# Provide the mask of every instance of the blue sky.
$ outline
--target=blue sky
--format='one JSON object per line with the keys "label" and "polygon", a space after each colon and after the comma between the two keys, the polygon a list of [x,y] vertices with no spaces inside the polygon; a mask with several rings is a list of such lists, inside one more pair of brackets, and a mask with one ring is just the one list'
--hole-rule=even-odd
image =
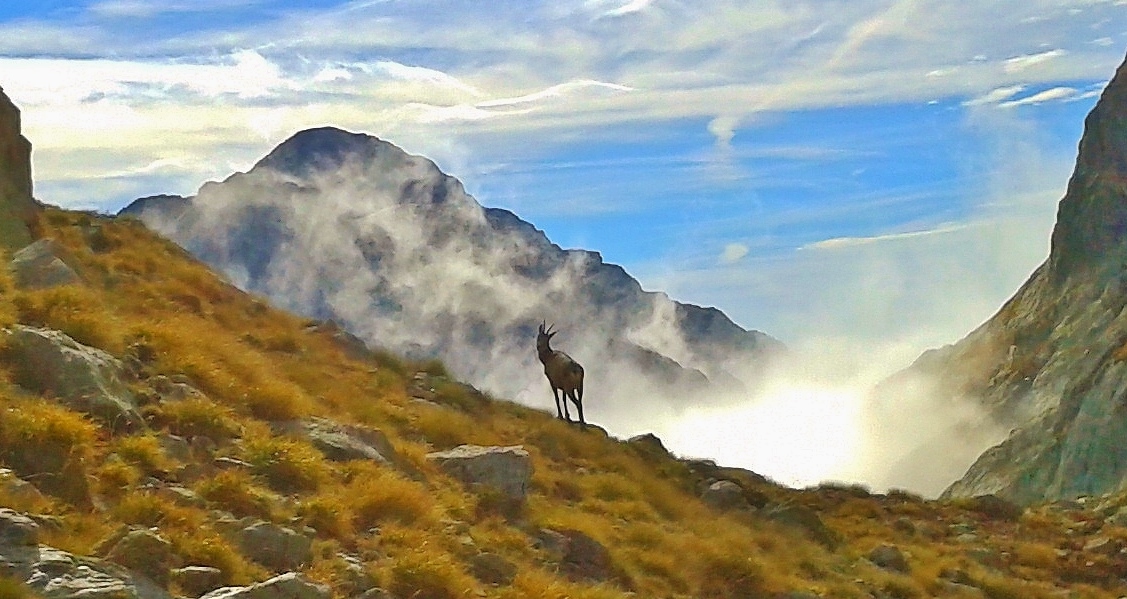
{"label": "blue sky", "polygon": [[745,327],[761,329],[792,344],[890,345],[903,360],[932,345],[954,341],[990,315],[1046,255],[1055,206],[1067,182],[1084,117],[1127,50],[1127,3],[1122,0],[1024,0],[960,3],[932,0],[807,0],[744,2],[724,0],[568,0],[551,2],[175,0],[9,1],[0,4],[0,85],[23,110],[25,133],[33,141],[37,195],[49,204],[114,211],[135,197],[157,193],[193,194],[201,183],[245,168],[299,129],[328,124],[368,132],[430,157],[462,181],[484,205],[511,208],[564,246],[596,250],[640,278],[645,286],[687,301],[720,307]]}

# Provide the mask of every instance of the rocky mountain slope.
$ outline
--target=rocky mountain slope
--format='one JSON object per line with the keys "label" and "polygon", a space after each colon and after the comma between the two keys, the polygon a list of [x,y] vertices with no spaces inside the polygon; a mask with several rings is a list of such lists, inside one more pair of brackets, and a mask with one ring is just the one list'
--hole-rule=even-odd
{"label": "rocky mountain slope", "polygon": [[0,595],[12,599],[308,599],[625,598],[716,599],[1030,598],[1115,598],[1127,594],[1127,496],[1118,495],[1023,508],[992,496],[932,502],[902,491],[879,496],[859,487],[827,485],[805,490],[787,489],[753,473],[671,455],[652,434],[620,442],[593,426],[584,431],[559,422],[551,415],[490,397],[448,376],[440,365],[373,351],[332,323],[294,316],[232,286],[179,248],[132,220],[36,207],[30,214],[32,243],[13,252],[0,249]]}
{"label": "rocky mountain slope", "polygon": [[945,494],[950,497],[992,493],[1023,503],[1114,492],[1127,487],[1127,312],[1127,138],[1127,66],[1120,66],[1086,121],[1074,172],[1060,204],[1049,257],[996,315],[957,344],[923,354],[907,372],[888,382],[879,393],[891,403],[904,391],[903,381],[926,381],[927,392],[943,401],[976,401],[987,407],[995,420],[1013,431],[1003,442],[985,452]]}
{"label": "rocky mountain slope", "polygon": [[246,173],[237,173],[221,183],[208,183],[192,198],[161,196],[139,200],[121,212],[135,215],[247,289],[264,295],[290,309],[321,319],[332,319],[371,344],[420,358],[439,357],[459,376],[493,392],[543,406],[550,398],[532,348],[537,324],[544,318],[561,332],[554,342],[586,366],[588,395],[605,423],[617,405],[625,418],[637,413],[638,399],[678,406],[727,393],[755,383],[766,361],[781,345],[763,333],[741,329],[718,310],[671,301],[665,294],[647,292],[619,266],[605,263],[596,252],[561,249],[534,227],[507,210],[481,207],[456,179],[440,171],[434,163],[374,137],[330,128],[304,130],[283,143]]}

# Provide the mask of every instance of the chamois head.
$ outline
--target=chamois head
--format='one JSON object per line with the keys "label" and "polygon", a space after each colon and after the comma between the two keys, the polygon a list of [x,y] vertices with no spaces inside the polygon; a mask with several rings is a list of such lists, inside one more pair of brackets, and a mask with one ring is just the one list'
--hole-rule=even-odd
{"label": "chamois head", "polygon": [[551,351],[550,345],[550,339],[558,332],[551,330],[553,325],[545,326],[546,321],[542,321],[538,328],[538,334],[536,342],[537,346],[537,350],[539,354]]}

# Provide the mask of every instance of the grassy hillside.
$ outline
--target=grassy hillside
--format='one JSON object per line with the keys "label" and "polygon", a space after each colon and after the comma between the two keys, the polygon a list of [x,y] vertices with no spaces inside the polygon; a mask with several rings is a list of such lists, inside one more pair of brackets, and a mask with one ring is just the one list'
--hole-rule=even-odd
{"label": "grassy hillside", "polygon": [[[780,596],[871,597],[1116,597],[1125,594],[1127,528],[1106,521],[1122,504],[1117,498],[1030,508],[1020,515],[987,499],[934,503],[905,492],[874,496],[862,488],[839,485],[792,491],[748,473],[675,459],[647,443],[626,443],[561,423],[550,414],[486,396],[447,377],[439,363],[418,364],[378,353],[359,354],[325,327],[286,313],[230,286],[173,244],[157,237],[138,222],[51,209],[42,215],[35,235],[56,239],[86,283],[37,291],[17,290],[9,273],[0,273],[0,327],[21,323],[51,327],[133,364],[132,390],[142,403],[148,430],[116,435],[81,415],[21,389],[26,372],[0,348],[0,463],[20,474],[31,460],[54,459],[66,475],[40,495],[0,490],[0,505],[48,517],[43,542],[82,555],[100,555],[99,543],[125,526],[156,527],[172,544],[178,563],[218,567],[228,584],[246,584],[272,575],[224,535],[220,519],[249,516],[310,531],[315,537],[313,561],[300,569],[308,577],[331,585],[337,597],[353,596],[357,561],[371,582],[402,598],[445,599],[463,598],[768,597]],[[464,444],[521,445],[530,453],[534,468],[528,500],[523,506],[468,489],[425,459],[428,452]],[[275,423],[314,417],[382,429],[404,461],[398,469],[369,461],[331,462],[302,437],[279,434]],[[601,583],[569,580],[534,536],[543,528],[579,530],[608,549],[613,575]],[[250,468],[215,470],[168,451],[160,435],[205,436],[216,442],[215,454],[248,463]],[[762,509],[717,511],[698,499],[707,477],[733,478]],[[803,525],[764,515],[779,505],[811,507],[837,539],[816,541]],[[518,566],[512,584],[493,585],[474,578],[471,560],[486,551]],[[167,381],[185,381],[204,393],[176,402],[157,402]],[[904,568],[876,566],[871,551],[883,545],[895,545],[907,560]],[[196,501],[161,492],[161,485],[175,482],[193,491]]]}

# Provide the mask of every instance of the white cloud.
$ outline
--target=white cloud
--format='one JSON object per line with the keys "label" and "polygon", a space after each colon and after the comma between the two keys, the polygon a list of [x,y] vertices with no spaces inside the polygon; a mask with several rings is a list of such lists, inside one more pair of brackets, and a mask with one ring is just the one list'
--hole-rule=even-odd
{"label": "white cloud", "polygon": [[[1113,48],[1069,40],[1090,39],[1090,26],[1122,16],[1123,9],[1111,3],[1086,5],[1086,14],[1070,18],[1037,5],[1005,0],[1002,6],[951,6],[930,0],[894,3],[859,2],[831,9],[803,0],[782,8],[728,0],[667,3],[598,0],[569,5],[532,6],[518,15],[490,10],[487,4],[457,6],[438,14],[384,2],[351,3],[334,9],[289,9],[246,25],[232,21],[191,35],[164,38],[114,20],[114,15],[141,15],[172,10],[221,10],[257,4],[246,0],[211,0],[202,3],[114,0],[94,4],[83,19],[0,23],[0,83],[30,114],[45,104],[70,109],[76,122],[95,98],[139,111],[195,112],[193,95],[233,97],[212,109],[238,115],[244,123],[278,122],[278,108],[296,128],[333,121],[377,133],[415,128],[423,152],[436,136],[421,129],[441,125],[443,137],[488,130],[511,136],[547,131],[704,118],[721,148],[732,138],[737,124],[753,122],[757,114],[865,104],[927,101],[939,98],[1002,102],[999,90],[1062,85],[1060,81],[1103,80],[1121,57]],[[590,17],[592,12],[646,12],[627,27]],[[129,154],[132,149],[105,139],[100,148]],[[1010,21],[984,17],[986,12],[1014,15]],[[151,136],[160,135],[160,120],[152,120]],[[259,137],[260,126],[247,129],[248,137]],[[496,110],[520,104],[533,110]]]}
{"label": "white cloud", "polygon": [[994,89],[985,94],[964,102],[964,106],[975,106],[989,104],[996,104],[1005,101],[1026,89],[1025,85],[1013,85]]}
{"label": "white cloud", "polygon": [[1060,48],[1052,50],[1028,55],[1015,56],[1004,61],[1003,66],[1006,73],[1018,73],[1061,57],[1068,53]]}
{"label": "white cloud", "polygon": [[1001,103],[1001,107],[1009,107],[1042,103],[1052,101],[1069,100],[1077,98],[1079,94],[1078,90],[1070,87],[1054,87],[1023,98]]}
{"label": "white cloud", "polygon": [[941,235],[962,230],[972,226],[980,226],[985,223],[963,223],[959,224],[950,224],[926,230],[903,232],[864,237],[840,237],[828,239],[802,246],[800,250],[831,250],[891,241],[900,241],[935,235]]}
{"label": "white cloud", "polygon": [[603,15],[608,16],[621,16],[642,11],[652,4],[654,0],[630,0],[628,3],[617,8],[608,11]]}
{"label": "white cloud", "polygon": [[635,89],[628,86],[592,80],[577,80],[563,83],[535,92],[516,97],[502,98],[480,102],[475,105],[480,108],[487,108],[532,103],[553,98],[558,98],[577,91],[594,88],[599,89],[604,89],[616,92],[629,92]]}
{"label": "white cloud", "polygon": [[720,256],[720,262],[724,264],[733,264],[739,261],[746,256],[747,256],[750,250],[746,245],[738,243],[731,243],[726,244]]}
{"label": "white cloud", "polygon": [[715,137],[717,146],[722,149],[730,149],[732,141],[735,135],[735,129],[739,123],[739,118],[728,116],[721,116],[710,120],[707,127],[709,132]]}

